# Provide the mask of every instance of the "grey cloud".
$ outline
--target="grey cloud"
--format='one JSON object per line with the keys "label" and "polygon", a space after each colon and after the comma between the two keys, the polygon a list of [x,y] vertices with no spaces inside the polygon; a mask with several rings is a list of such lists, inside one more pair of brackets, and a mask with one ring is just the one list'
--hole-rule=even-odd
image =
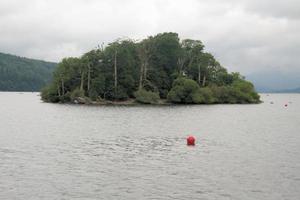
{"label": "grey cloud", "polygon": [[247,5],[249,10],[256,12],[263,16],[271,16],[281,18],[299,19],[300,17],[300,2],[297,0],[266,0],[262,1],[248,1]]}
{"label": "grey cloud", "polygon": [[300,35],[299,3],[294,0],[281,1],[235,0],[213,0],[209,1],[199,0],[150,0],[146,1],[136,0],[125,1],[121,0],[104,1],[98,0],[54,0],[50,1],[42,0],[11,0],[6,2],[0,1],[0,51],[36,58],[57,61],[67,56],[78,56],[103,42],[108,43],[119,37],[129,37],[135,39],[140,39],[159,32],[170,31],[178,32],[181,37],[199,39],[203,41],[207,50],[215,55],[225,67],[233,71],[240,71],[246,74],[262,70],[271,69],[286,71],[300,71],[298,56],[299,54]]}

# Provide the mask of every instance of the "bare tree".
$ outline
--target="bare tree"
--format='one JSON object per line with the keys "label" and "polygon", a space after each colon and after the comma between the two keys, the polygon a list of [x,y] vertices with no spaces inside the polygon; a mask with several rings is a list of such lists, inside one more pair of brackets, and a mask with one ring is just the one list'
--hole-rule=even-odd
{"label": "bare tree", "polygon": [[89,61],[88,62],[88,74],[87,87],[88,92],[90,90],[90,86],[91,72],[91,65]]}
{"label": "bare tree", "polygon": [[81,69],[80,74],[81,74],[80,85],[80,90],[83,90],[84,84],[84,71],[85,70]]}
{"label": "bare tree", "polygon": [[62,94],[63,96],[65,94],[65,90],[63,77],[61,80]]}
{"label": "bare tree", "polygon": [[198,67],[198,82],[200,86],[201,83],[201,65],[199,62]]}
{"label": "bare tree", "polygon": [[147,80],[147,75],[149,68],[149,62],[152,55],[151,54],[151,46],[148,41],[144,41],[140,47],[139,46],[138,53],[141,62],[140,73],[139,85],[139,89],[142,89],[143,87],[144,82]]}
{"label": "bare tree", "polygon": [[203,86],[204,88],[206,81],[206,76],[204,74],[203,79],[202,87]]}
{"label": "bare tree", "polygon": [[117,80],[118,82],[117,77],[117,50],[115,50],[114,59],[114,85],[115,93],[116,95],[117,85]]}
{"label": "bare tree", "polygon": [[182,57],[179,57],[177,62],[179,69],[179,74],[182,75],[183,75],[184,70],[184,66],[185,60],[184,56],[180,56]]}

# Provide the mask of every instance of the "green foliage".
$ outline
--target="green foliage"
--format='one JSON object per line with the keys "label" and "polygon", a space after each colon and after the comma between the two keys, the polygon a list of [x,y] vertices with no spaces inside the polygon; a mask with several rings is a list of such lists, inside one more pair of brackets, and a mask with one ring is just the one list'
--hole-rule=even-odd
{"label": "green foliage", "polygon": [[47,84],[51,81],[52,73],[56,64],[57,63],[53,63],[37,60],[20,57],[7,54],[0,53],[0,91],[38,91]]}
{"label": "green foliage", "polygon": [[247,81],[242,79],[237,79],[239,80],[234,81],[232,85],[236,93],[237,102],[240,103],[257,103],[261,100],[258,99],[260,98],[259,96],[254,89],[254,88],[253,84]]}
{"label": "green foliage", "polygon": [[212,90],[217,103],[232,103],[230,104],[239,103],[259,103],[260,99],[259,95],[255,92],[253,85],[249,82],[242,79],[238,79],[235,81],[230,85],[218,87],[213,87],[211,88]]}
{"label": "green foliage", "polygon": [[168,95],[168,99],[170,102],[177,103],[187,103],[202,104],[200,103],[210,104],[215,102],[215,98],[210,88],[200,88],[199,86],[194,80],[185,78],[179,78],[175,80],[172,88]]}
{"label": "green foliage", "polygon": [[105,77],[101,74],[98,75],[98,76],[91,80],[91,88],[89,92],[89,98],[90,96],[92,100],[98,100],[96,99],[102,96],[100,95],[103,95],[105,91]]}
{"label": "green foliage", "polygon": [[177,103],[200,103],[203,101],[203,97],[199,91],[200,88],[198,84],[194,80],[182,77],[177,79],[176,79],[173,84],[173,86],[169,93],[167,97],[170,102]]}
{"label": "green foliage", "polygon": [[144,90],[145,89],[141,89],[137,91],[134,94],[136,98],[136,101],[140,103],[147,104],[154,104],[158,103],[158,102],[160,98],[158,93],[153,92]]}
{"label": "green foliage", "polygon": [[95,49],[86,53],[82,56],[78,58],[65,58],[58,65],[53,74],[53,80],[46,88],[42,90],[42,98],[44,101],[59,102],[73,101],[75,93],[85,99],[117,101],[133,98],[142,103],[157,103],[160,99],[167,99],[171,102],[176,103],[188,103],[192,104],[207,103],[252,103],[259,102],[259,96],[255,91],[252,84],[248,82],[238,73],[228,73],[226,69],[222,67],[212,54],[204,52],[204,46],[200,40],[195,40],[187,39],[180,41],[177,33],[162,33],[155,36],[151,36],[139,42],[128,40],[118,40],[109,44],[104,48]]}
{"label": "green foliage", "polygon": [[198,91],[199,94],[203,97],[203,101],[201,101],[201,103],[210,104],[214,103],[216,100],[212,91],[209,87],[204,87],[206,88],[200,88]]}
{"label": "green foliage", "polygon": [[161,98],[166,98],[168,92],[172,86],[173,79],[170,75],[177,70],[177,62],[179,54],[181,49],[180,44],[180,40],[177,33],[162,33],[153,37],[149,37],[148,39],[142,41],[140,46],[142,52],[144,53],[141,59],[142,63],[146,65],[144,72],[147,72],[144,77],[144,84],[147,80],[149,85],[153,88],[159,92]]}
{"label": "green foliage", "polygon": [[84,91],[79,89],[80,88],[77,88],[71,92],[70,97],[71,101],[73,101],[73,102],[79,98],[85,98],[85,96]]}
{"label": "green foliage", "polygon": [[51,102],[56,103],[60,101],[60,100],[57,94],[57,88],[56,90],[55,85],[51,84],[53,85],[49,85],[43,88],[41,92],[41,97],[43,101],[47,102]]}
{"label": "green foliage", "polygon": [[126,91],[126,89],[121,86],[119,86],[114,92],[114,99],[119,100],[124,100],[128,99],[128,95]]}

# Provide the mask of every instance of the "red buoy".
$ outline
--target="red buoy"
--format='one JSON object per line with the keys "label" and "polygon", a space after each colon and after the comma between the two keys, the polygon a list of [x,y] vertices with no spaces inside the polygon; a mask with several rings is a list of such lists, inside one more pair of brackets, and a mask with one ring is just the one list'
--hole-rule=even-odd
{"label": "red buoy", "polygon": [[195,140],[196,140],[194,136],[189,136],[187,139],[187,145],[195,145]]}

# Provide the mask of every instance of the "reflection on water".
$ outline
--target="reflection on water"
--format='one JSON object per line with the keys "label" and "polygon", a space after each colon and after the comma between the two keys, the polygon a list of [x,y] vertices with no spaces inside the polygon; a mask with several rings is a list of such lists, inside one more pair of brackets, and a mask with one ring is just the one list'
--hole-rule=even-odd
{"label": "reflection on water", "polygon": [[[266,103],[255,105],[216,105],[151,107],[147,106],[128,107],[124,106],[114,106],[100,107],[41,103],[36,93],[0,93],[0,199],[146,199],[300,199],[300,95],[292,94],[279,94],[261,95]],[[195,147],[186,146],[185,137],[190,134],[196,135],[197,143]]]}

